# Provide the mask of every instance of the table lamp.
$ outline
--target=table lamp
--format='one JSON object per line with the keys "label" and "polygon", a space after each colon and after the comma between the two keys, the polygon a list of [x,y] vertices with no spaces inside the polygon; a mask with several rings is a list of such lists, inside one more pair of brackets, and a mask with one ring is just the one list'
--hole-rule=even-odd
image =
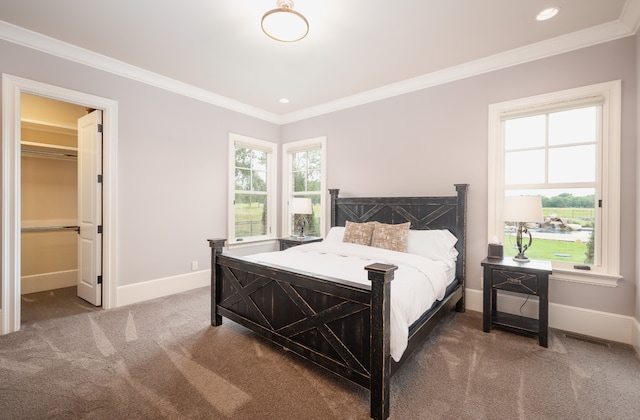
{"label": "table lamp", "polygon": [[[504,198],[503,215],[503,221],[513,222],[517,223],[517,228],[516,241],[518,249],[518,253],[513,259],[518,262],[529,262],[529,258],[525,256],[525,251],[531,247],[532,241],[532,236],[527,227],[527,223],[544,223],[543,216],[542,205],[540,196],[509,196]],[[523,235],[529,235],[528,244],[523,244]]]}
{"label": "table lamp", "polygon": [[295,197],[292,201],[291,206],[291,210],[295,220],[295,215],[303,215],[299,218],[301,219],[299,229],[299,238],[304,238],[304,227],[306,219],[305,219],[304,215],[306,215],[312,214],[312,200],[309,198]]}

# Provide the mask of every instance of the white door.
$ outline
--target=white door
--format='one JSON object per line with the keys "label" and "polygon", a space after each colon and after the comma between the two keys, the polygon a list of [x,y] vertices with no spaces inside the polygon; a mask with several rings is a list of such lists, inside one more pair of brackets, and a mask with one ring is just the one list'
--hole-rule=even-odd
{"label": "white door", "polygon": [[96,306],[102,305],[102,182],[102,110],[96,110],[78,120],[78,216],[79,228],[77,295]]}

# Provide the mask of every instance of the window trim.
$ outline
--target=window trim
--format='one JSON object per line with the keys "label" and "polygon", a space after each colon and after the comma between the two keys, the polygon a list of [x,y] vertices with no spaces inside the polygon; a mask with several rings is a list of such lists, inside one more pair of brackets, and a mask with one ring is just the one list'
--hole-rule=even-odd
{"label": "window trim", "polygon": [[[234,133],[229,133],[228,152],[228,204],[227,247],[234,247],[242,245],[275,240],[277,237],[277,203],[278,199],[277,192],[277,144],[270,142]],[[234,203],[236,190],[235,189],[235,147],[239,145],[254,149],[266,151],[268,153],[267,160],[267,201],[268,205],[267,218],[267,235],[263,235],[245,238],[241,241],[237,241],[235,237],[235,214]]]}
{"label": "window trim", "polygon": [[494,237],[502,238],[500,215],[498,211],[502,206],[504,186],[503,173],[504,173],[502,120],[505,114],[519,112],[525,113],[527,109],[538,109],[544,113],[543,107],[601,96],[605,99],[602,105],[602,199],[605,204],[602,208],[602,232],[606,232],[601,239],[601,265],[589,271],[561,268],[554,268],[551,279],[614,287],[622,277],[620,271],[620,176],[621,108],[621,80],[607,82],[493,104],[489,105],[488,116],[488,241],[492,242]]}
{"label": "window trim", "polygon": [[292,232],[289,205],[292,196],[291,185],[291,172],[292,166],[291,153],[312,149],[316,146],[320,146],[322,159],[321,168],[321,185],[319,194],[321,207],[320,212],[320,234],[323,238],[326,233],[326,141],[326,136],[322,136],[283,144],[282,147],[283,165],[282,172],[282,190],[283,194],[282,203],[282,222],[281,224],[282,236],[289,236],[289,232]]}

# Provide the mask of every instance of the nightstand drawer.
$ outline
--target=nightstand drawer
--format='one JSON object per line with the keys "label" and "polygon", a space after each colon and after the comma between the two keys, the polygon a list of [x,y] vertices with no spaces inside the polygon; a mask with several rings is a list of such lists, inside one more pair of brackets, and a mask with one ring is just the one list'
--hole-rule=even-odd
{"label": "nightstand drawer", "polygon": [[292,237],[279,238],[280,250],[281,251],[285,250],[292,247],[304,244],[323,241],[321,237],[316,237],[306,236],[301,238],[296,236],[290,236]]}
{"label": "nightstand drawer", "polygon": [[538,295],[538,275],[497,269],[494,269],[492,279],[493,282],[492,287],[495,289],[527,294]]}

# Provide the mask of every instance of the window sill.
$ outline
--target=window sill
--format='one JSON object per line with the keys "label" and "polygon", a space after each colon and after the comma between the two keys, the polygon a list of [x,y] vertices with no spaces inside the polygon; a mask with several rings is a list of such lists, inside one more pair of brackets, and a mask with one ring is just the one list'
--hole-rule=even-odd
{"label": "window sill", "polygon": [[577,272],[577,270],[557,269],[554,268],[550,279],[552,280],[572,282],[607,287],[617,287],[619,282],[623,277],[619,275],[612,275],[603,273],[584,271]]}
{"label": "window sill", "polygon": [[277,238],[261,238],[259,239],[248,239],[240,242],[228,243],[227,248],[230,249],[239,249],[244,248],[261,245],[265,245],[274,244],[277,242]]}

